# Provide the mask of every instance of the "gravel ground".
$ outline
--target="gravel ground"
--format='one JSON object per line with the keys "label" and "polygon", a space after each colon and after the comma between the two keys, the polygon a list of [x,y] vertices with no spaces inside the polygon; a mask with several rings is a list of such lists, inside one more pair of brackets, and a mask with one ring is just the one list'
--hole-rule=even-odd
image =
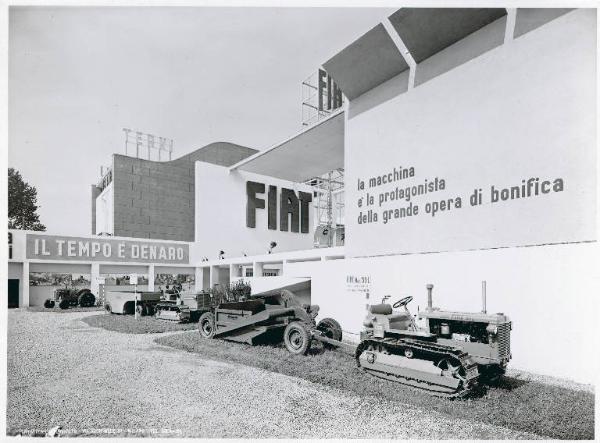
{"label": "gravel ground", "polygon": [[74,313],[57,316],[50,313],[32,313],[19,308],[8,313],[8,363],[7,432],[12,435],[47,430],[56,425],[62,425],[67,435],[106,436],[109,432],[121,436],[140,436],[280,438],[336,438],[519,439],[536,439],[536,435],[456,418],[408,405],[359,396],[292,377],[242,365],[215,361],[154,343],[155,334],[124,334],[90,327],[80,319],[93,313]]}
{"label": "gravel ground", "polygon": [[36,307],[31,307],[25,308],[31,312],[46,312],[59,314],[63,314],[77,312],[93,312],[97,313],[100,312],[104,312],[104,308],[102,306],[86,307],[80,307],[78,306],[74,307],[70,307],[67,309],[60,309],[57,305],[53,308],[46,308],[42,306],[34,306]]}

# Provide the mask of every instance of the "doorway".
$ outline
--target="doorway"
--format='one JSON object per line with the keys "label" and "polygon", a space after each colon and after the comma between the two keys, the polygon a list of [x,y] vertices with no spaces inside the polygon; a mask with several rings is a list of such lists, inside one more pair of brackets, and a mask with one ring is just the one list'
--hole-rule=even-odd
{"label": "doorway", "polygon": [[19,308],[19,279],[8,279],[8,308]]}

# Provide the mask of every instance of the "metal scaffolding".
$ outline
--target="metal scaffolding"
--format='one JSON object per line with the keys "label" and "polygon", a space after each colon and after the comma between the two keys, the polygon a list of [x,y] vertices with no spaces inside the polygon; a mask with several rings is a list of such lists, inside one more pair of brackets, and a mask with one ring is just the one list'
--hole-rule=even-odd
{"label": "metal scaffolding", "polygon": [[[330,77],[326,76],[320,88],[319,85],[319,75],[327,75],[323,69],[319,69],[304,80],[301,85],[302,91],[302,119],[301,121],[303,126],[310,126],[331,115],[343,105],[344,97]],[[335,103],[335,106],[331,106],[333,94],[339,91],[339,103]]]}
{"label": "metal scaffolding", "polygon": [[315,247],[329,247],[343,245],[344,241],[344,207],[345,203],[344,194],[344,172],[343,168],[339,168],[321,176],[312,178],[304,182],[313,188],[313,197],[315,236]]}

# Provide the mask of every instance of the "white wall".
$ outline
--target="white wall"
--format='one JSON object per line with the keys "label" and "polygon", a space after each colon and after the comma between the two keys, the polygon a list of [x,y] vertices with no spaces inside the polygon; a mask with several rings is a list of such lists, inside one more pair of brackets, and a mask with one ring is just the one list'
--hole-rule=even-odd
{"label": "white wall", "polygon": [[12,235],[13,242],[12,245],[12,260],[19,261],[25,260],[26,254],[26,233],[34,231],[12,230],[8,230]]}
{"label": "white wall", "polygon": [[[433,296],[434,306],[449,310],[476,312],[481,311],[481,280],[487,281],[487,309],[489,313],[505,312],[513,321],[512,342],[512,367],[589,383],[593,382],[598,371],[597,360],[591,356],[598,349],[596,335],[600,281],[597,266],[599,256],[597,243],[579,244],[426,254],[288,264],[286,268],[286,276],[312,276],[312,302],[321,306],[320,317],[332,317],[340,321],[346,337],[359,333],[368,303],[379,303],[384,295],[391,294],[391,302],[411,294],[415,300],[408,306],[413,313],[426,307],[427,300],[426,283],[434,284]],[[366,300],[363,294],[350,292],[347,283],[348,275],[371,277],[370,300]]]}
{"label": "white wall", "polygon": [[100,233],[105,232],[110,234],[114,233],[114,198],[113,183],[111,182],[96,199],[96,233]]}
{"label": "white wall", "polygon": [[192,257],[205,256],[212,260],[218,258],[219,250],[224,250],[226,257],[263,254],[267,252],[271,241],[278,242],[274,252],[309,249],[313,247],[313,216],[309,214],[309,233],[283,232],[279,230],[279,211],[277,216],[278,230],[268,230],[267,225],[267,194],[256,194],[265,200],[265,209],[256,209],[256,228],[247,228],[246,223],[246,181],[250,180],[265,184],[265,192],[270,184],[278,187],[278,197],[282,187],[297,191],[312,192],[310,187],[261,175],[239,171],[229,172],[228,168],[196,161],[196,218],[196,228],[195,232],[196,246],[192,248]]}
{"label": "white wall", "polygon": [[[389,100],[367,110],[364,102],[372,99],[373,90],[351,102],[346,134],[346,252],[350,257],[412,252],[457,250],[589,240],[596,239],[596,68],[596,24],[595,9],[574,11]],[[445,190],[410,198],[419,208],[419,215],[383,223],[382,211],[408,206],[407,200],[390,201],[379,207],[378,196],[383,192],[418,184],[436,177],[445,179]],[[490,204],[490,189],[515,186],[531,176],[545,180],[564,179],[564,191]],[[368,179],[391,171],[398,166],[415,168],[415,177],[369,189]],[[462,207],[431,216],[425,213],[425,203],[462,197]],[[379,222],[370,224],[358,224],[358,214],[371,208],[378,212]],[[483,205],[470,207],[469,198],[475,188],[483,189]],[[375,196],[375,206],[358,208],[358,199],[368,193]],[[358,190],[358,179],[366,181],[364,192]]]}

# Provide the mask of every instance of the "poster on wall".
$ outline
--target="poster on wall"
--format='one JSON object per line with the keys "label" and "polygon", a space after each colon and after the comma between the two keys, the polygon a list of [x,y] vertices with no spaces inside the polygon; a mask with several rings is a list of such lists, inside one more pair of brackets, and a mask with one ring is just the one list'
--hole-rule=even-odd
{"label": "poster on wall", "polygon": [[370,302],[370,298],[372,286],[372,280],[370,275],[360,275],[350,274],[346,276],[346,292],[352,295],[357,295],[364,298],[367,308]]}

